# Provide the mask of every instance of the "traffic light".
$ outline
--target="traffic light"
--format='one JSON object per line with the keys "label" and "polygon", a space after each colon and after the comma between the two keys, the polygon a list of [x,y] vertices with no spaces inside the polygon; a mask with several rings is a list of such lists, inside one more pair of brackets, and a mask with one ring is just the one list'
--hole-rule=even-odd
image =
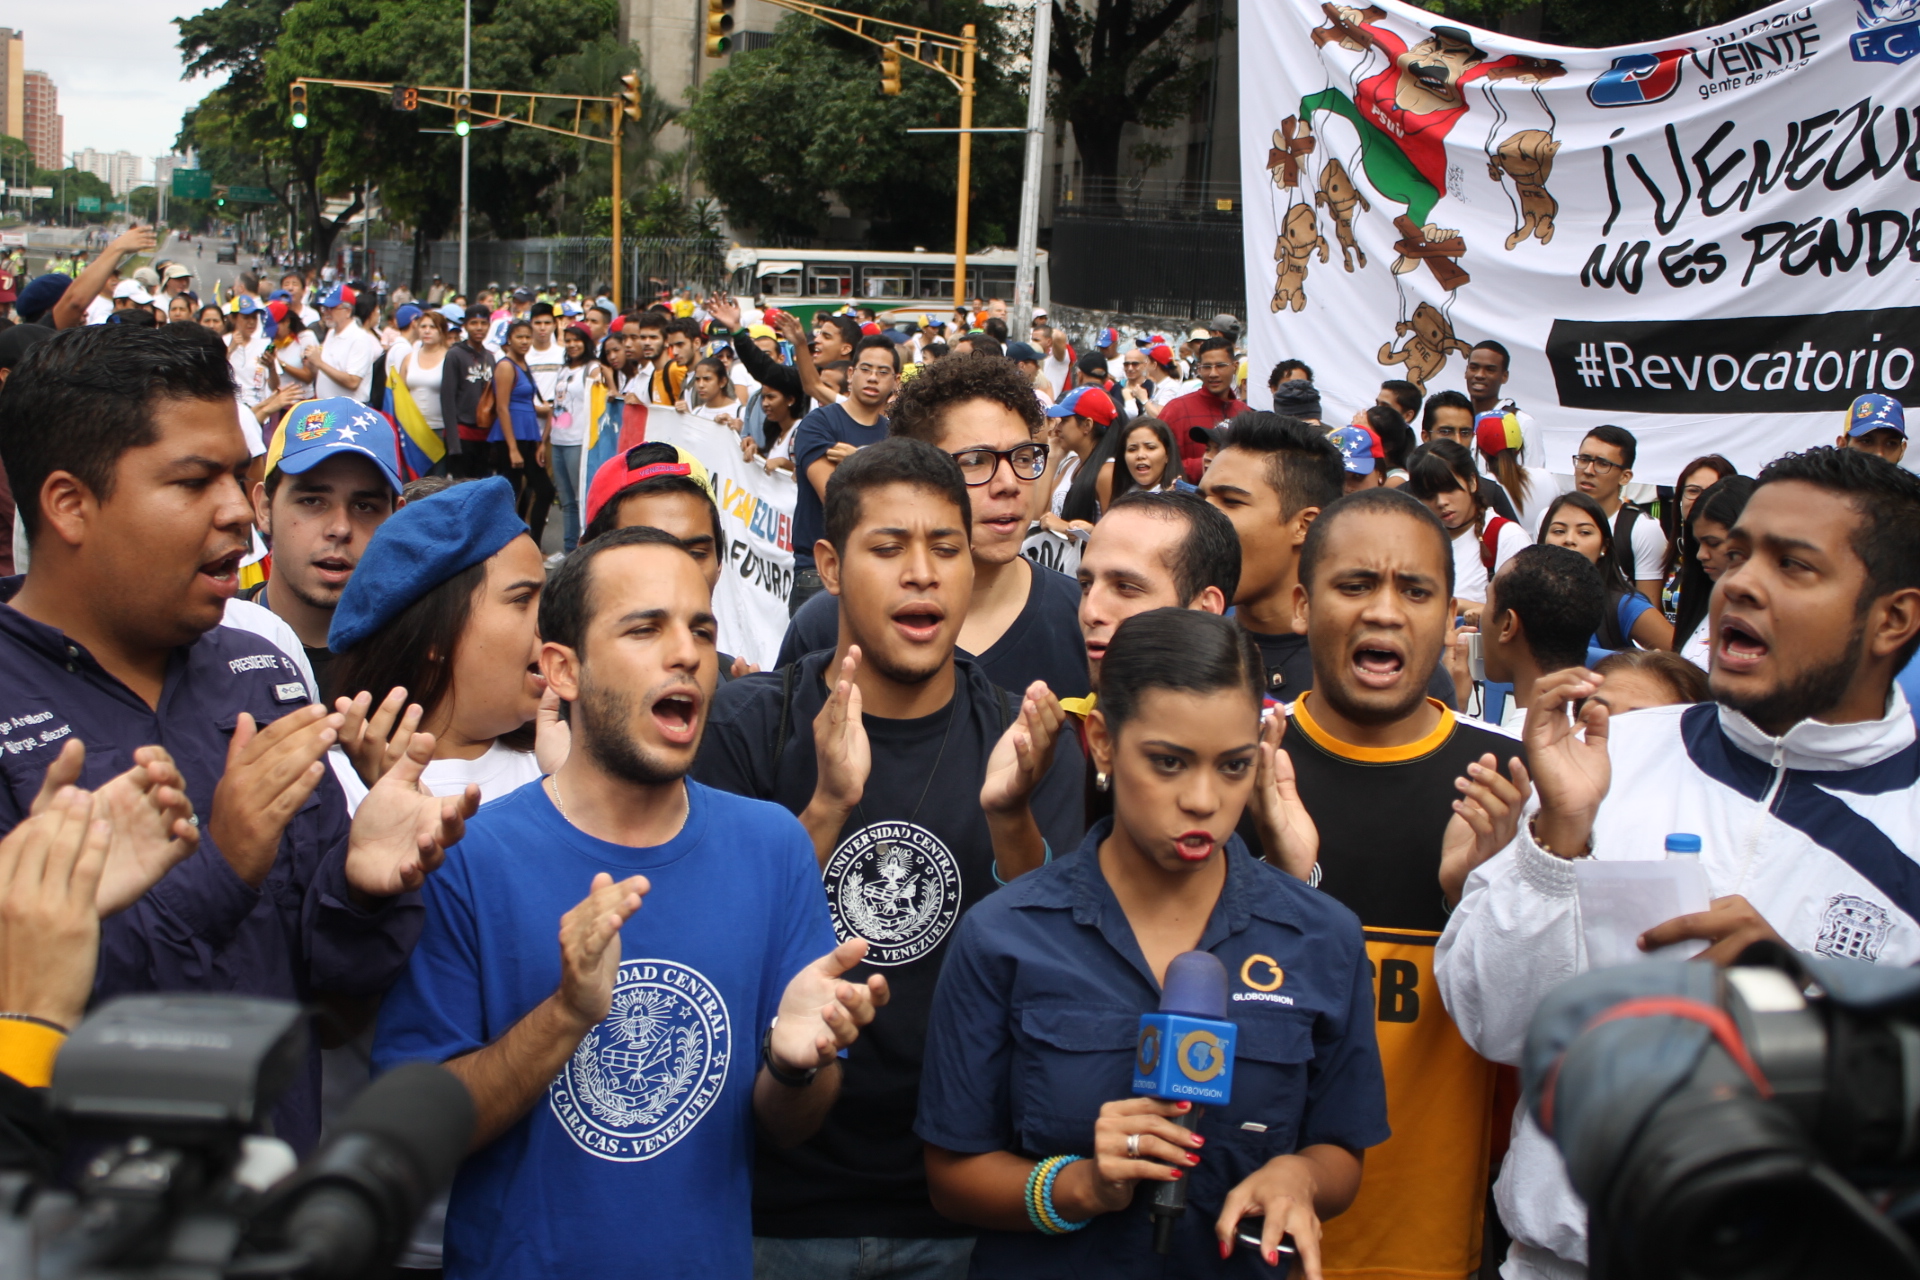
{"label": "traffic light", "polygon": [[307,128],[308,120],[307,87],[300,83],[295,83],[290,86],[291,125],[297,129]]}
{"label": "traffic light", "polygon": [[418,112],[418,90],[413,87],[394,84],[391,88],[391,109],[397,112]]}
{"label": "traffic light", "polygon": [[469,134],[471,126],[470,114],[471,94],[463,92],[454,95],[455,110],[454,133],[464,138]]}
{"label": "traffic light", "polygon": [[732,10],[734,6],[734,0],[706,0],[707,13],[705,50],[706,56],[716,58],[727,54],[731,47],[730,33],[733,28]]}
{"label": "traffic light", "polygon": [[626,117],[638,121],[641,117],[641,91],[637,73],[630,73],[621,77],[622,90],[620,96],[623,105],[621,109]]}
{"label": "traffic light", "polygon": [[901,78],[901,58],[897,43],[890,43],[882,47],[881,54],[882,65],[881,86],[882,93],[890,96],[900,94],[902,89]]}

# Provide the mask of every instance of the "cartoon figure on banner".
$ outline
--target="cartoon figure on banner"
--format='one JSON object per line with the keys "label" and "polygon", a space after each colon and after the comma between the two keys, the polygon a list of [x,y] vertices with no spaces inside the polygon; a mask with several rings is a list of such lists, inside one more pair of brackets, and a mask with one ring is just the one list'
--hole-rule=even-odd
{"label": "cartoon figure on banner", "polygon": [[1533,235],[1543,246],[1552,240],[1558,204],[1545,187],[1560,143],[1544,130],[1528,129],[1509,135],[1489,157],[1489,177],[1499,183],[1503,175],[1513,181],[1520,197],[1520,224],[1504,243],[1510,252],[1522,241]]}
{"label": "cartoon figure on banner", "polygon": [[1393,221],[1402,236],[1393,270],[1401,275],[1426,262],[1438,282],[1451,292],[1471,278],[1455,261],[1467,251],[1461,237],[1428,221],[1432,210],[1446,190],[1446,138],[1468,109],[1462,86],[1476,78],[1536,83],[1566,74],[1560,62],[1513,55],[1490,61],[1465,30],[1448,26],[1432,27],[1427,38],[1411,46],[1379,23],[1387,15],[1377,7],[1357,8],[1325,4],[1329,25],[1312,32],[1317,46],[1333,42],[1351,51],[1379,50],[1391,65],[1356,84],[1354,98],[1332,87],[1303,97],[1289,146],[1299,155],[1313,150],[1312,117],[1317,111],[1330,111],[1349,120],[1361,136],[1362,169],[1380,197],[1406,207]]}
{"label": "cartoon figure on banner", "polygon": [[[1449,295],[1472,280],[1460,261],[1469,248],[1458,231],[1433,222],[1434,208],[1448,192],[1447,138],[1470,109],[1464,90],[1471,81],[1516,80],[1531,87],[1566,74],[1563,63],[1516,54],[1492,59],[1464,28],[1437,25],[1412,44],[1383,25],[1388,14],[1377,6],[1358,7],[1322,4],[1328,23],[1310,33],[1316,47],[1334,46],[1369,57],[1352,76],[1352,94],[1332,86],[1302,97],[1297,116],[1288,116],[1274,133],[1268,166],[1277,187],[1297,199],[1303,161],[1319,148],[1313,125],[1315,113],[1328,112],[1347,120],[1358,136],[1357,157],[1327,159],[1320,169],[1315,203],[1330,208],[1345,257],[1350,245],[1365,267],[1351,228],[1354,206],[1370,212],[1366,194],[1346,165],[1355,163],[1376,197],[1405,210],[1391,219],[1399,235],[1390,272],[1400,278],[1423,266]],[[1558,206],[1547,187],[1557,146],[1550,127],[1517,129],[1495,146],[1494,136],[1506,122],[1505,108],[1488,93],[1494,119],[1485,148],[1491,182],[1513,181],[1517,190],[1516,227],[1504,246],[1511,251],[1528,238],[1549,242]],[[1467,350],[1454,335],[1445,311],[1424,303],[1395,326],[1405,344],[1383,343],[1378,360],[1384,365],[1406,365],[1408,379],[1422,384],[1444,369],[1449,352]],[[1295,239],[1295,207],[1284,216],[1276,260]],[[1373,71],[1369,64],[1374,53],[1386,58],[1386,66]]]}
{"label": "cartoon figure on banner", "polygon": [[1289,210],[1275,248],[1276,274],[1275,290],[1270,306],[1276,313],[1289,305],[1295,313],[1305,308],[1307,301],[1304,288],[1310,258],[1317,247],[1322,263],[1329,261],[1330,251],[1326,239],[1319,234],[1312,206],[1300,202]]}
{"label": "cartoon figure on banner", "polygon": [[1422,302],[1416,308],[1410,321],[1399,321],[1395,327],[1396,337],[1406,336],[1406,342],[1396,350],[1392,342],[1382,343],[1376,359],[1383,366],[1405,365],[1406,379],[1417,385],[1424,397],[1428,382],[1444,369],[1449,353],[1468,354],[1472,348],[1455,335],[1449,318],[1430,303]]}
{"label": "cartoon figure on banner", "polygon": [[1353,273],[1355,256],[1363,269],[1367,264],[1366,256],[1356,243],[1352,228],[1353,211],[1356,205],[1364,212],[1372,209],[1365,196],[1358,189],[1339,160],[1330,158],[1321,170],[1314,203],[1318,207],[1326,207],[1332,216],[1346,272]]}

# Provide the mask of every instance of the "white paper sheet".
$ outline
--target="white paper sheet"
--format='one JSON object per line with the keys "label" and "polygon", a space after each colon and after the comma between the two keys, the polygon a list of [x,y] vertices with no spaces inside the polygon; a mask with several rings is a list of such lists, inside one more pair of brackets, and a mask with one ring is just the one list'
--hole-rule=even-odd
{"label": "white paper sheet", "polygon": [[1654,959],[1691,958],[1708,946],[1703,940],[1691,940],[1650,953],[1639,950],[1636,939],[1647,930],[1672,918],[1709,909],[1710,893],[1705,873],[1696,858],[1677,858],[1658,861],[1578,861],[1575,866],[1581,926],[1590,969]]}

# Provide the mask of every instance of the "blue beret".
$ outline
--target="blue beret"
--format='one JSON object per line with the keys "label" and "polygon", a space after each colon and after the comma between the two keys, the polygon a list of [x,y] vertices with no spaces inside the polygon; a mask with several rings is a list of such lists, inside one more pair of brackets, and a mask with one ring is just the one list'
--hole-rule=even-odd
{"label": "blue beret", "polygon": [[385,626],[422,595],[468,568],[485,561],[529,529],[516,513],[512,486],[505,477],[495,477],[458,484],[402,507],[376,530],[339,600],[329,631],[328,646],[335,654],[347,651]]}
{"label": "blue beret", "polygon": [[72,282],[68,276],[60,273],[48,273],[37,277],[18,293],[14,304],[16,313],[22,318],[30,322],[45,314],[64,294]]}

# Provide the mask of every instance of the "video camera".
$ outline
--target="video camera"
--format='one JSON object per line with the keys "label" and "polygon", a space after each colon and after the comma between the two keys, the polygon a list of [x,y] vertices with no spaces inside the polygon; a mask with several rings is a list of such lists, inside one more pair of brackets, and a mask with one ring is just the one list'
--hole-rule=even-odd
{"label": "video camera", "polygon": [[47,1186],[24,1173],[0,1174],[0,1277],[45,1280],[151,1277],[184,1280],[365,1277],[382,1274],[404,1243],[423,1207],[449,1184],[470,1139],[475,1110],[465,1087],[442,1067],[417,1063],[395,1070],[370,1086],[339,1120],[314,1157],[299,1166],[286,1144],[261,1136],[274,1100],[307,1064],[306,1016],[292,1003],[250,998],[176,994],[131,996],[112,1001],[81,1023],[59,1053],[51,1089],[52,1109],[81,1165],[70,1189]]}
{"label": "video camera", "polygon": [[1594,1280],[1810,1280],[1920,1278],[1914,1239],[1920,1208],[1920,970],[1882,968],[1856,961],[1814,959],[1765,942],[1748,949],[1732,969],[1687,962],[1647,962],[1590,972],[1565,984],[1543,1002],[1532,1023],[1523,1061],[1526,1106],[1563,1154],[1572,1185],[1589,1208],[1589,1272]]}

